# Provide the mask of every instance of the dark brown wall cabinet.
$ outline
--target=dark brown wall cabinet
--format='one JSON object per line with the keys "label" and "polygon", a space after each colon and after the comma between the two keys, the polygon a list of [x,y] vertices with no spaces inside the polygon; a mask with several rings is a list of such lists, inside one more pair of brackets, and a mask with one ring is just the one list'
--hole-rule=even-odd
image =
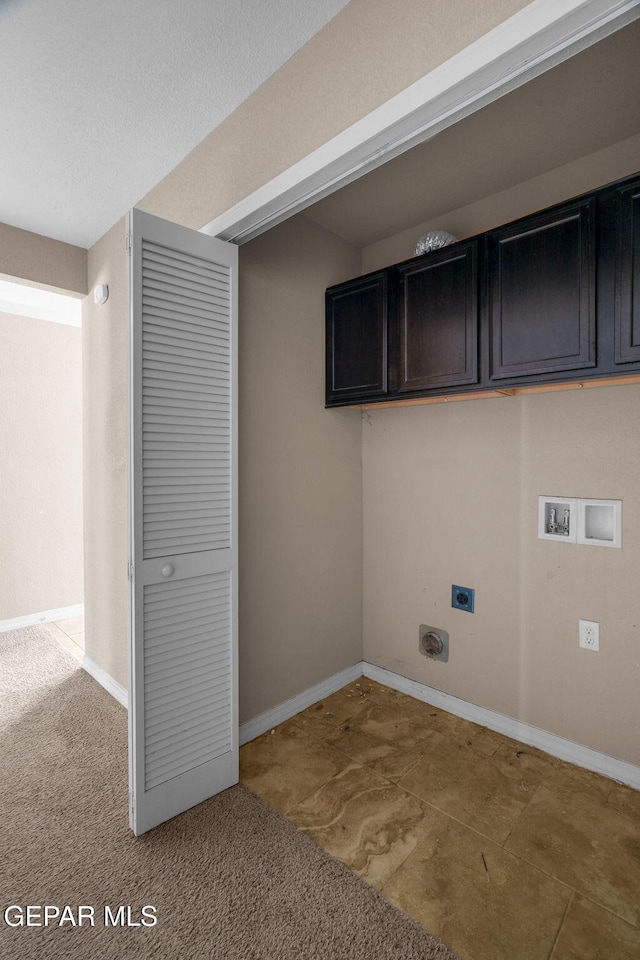
{"label": "dark brown wall cabinet", "polygon": [[487,278],[490,325],[490,380],[539,376],[554,371],[566,371],[595,366],[595,273],[594,198],[570,204],[489,233]]}
{"label": "dark brown wall cabinet", "polygon": [[478,236],[327,290],[327,405],[332,406],[515,388],[640,373],[640,174]]}
{"label": "dark brown wall cabinet", "polygon": [[326,399],[327,405],[339,404],[383,397],[387,394],[388,289],[388,271],[384,271],[328,288],[326,295]]}
{"label": "dark brown wall cabinet", "polygon": [[640,361],[640,179],[618,190],[617,200],[618,212],[618,235],[616,265],[615,351],[615,362],[619,364]]}
{"label": "dark brown wall cabinet", "polygon": [[411,262],[397,267],[397,335],[399,339],[399,367],[397,385],[397,393],[408,393],[463,384],[475,384],[478,380],[477,346],[478,324],[477,243],[472,241]]}

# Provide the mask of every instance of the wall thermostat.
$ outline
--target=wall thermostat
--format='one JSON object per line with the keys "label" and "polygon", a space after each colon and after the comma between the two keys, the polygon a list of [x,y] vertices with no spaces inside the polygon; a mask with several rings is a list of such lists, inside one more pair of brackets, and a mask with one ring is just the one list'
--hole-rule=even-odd
{"label": "wall thermostat", "polygon": [[94,289],[94,301],[97,306],[103,304],[107,301],[109,294],[109,290],[108,285],[104,284],[96,285]]}

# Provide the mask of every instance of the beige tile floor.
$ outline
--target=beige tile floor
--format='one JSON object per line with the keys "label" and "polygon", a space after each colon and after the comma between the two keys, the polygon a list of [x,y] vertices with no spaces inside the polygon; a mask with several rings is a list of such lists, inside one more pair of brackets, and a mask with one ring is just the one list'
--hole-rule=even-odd
{"label": "beige tile floor", "polygon": [[81,662],[84,656],[84,617],[73,617],[55,621],[50,621],[42,624],[51,633],[64,649],[69,652]]}
{"label": "beige tile floor", "polygon": [[460,954],[463,960],[640,960],[640,793],[363,678],[241,748],[241,781]]}

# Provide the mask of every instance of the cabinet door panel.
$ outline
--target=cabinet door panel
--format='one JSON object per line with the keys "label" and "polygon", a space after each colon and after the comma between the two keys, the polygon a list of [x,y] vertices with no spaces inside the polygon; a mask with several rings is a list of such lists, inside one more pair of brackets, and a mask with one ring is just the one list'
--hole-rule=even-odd
{"label": "cabinet door panel", "polygon": [[477,296],[477,246],[475,241],[436,254],[399,268],[398,299],[398,322],[400,366],[398,388],[401,393],[477,383],[477,329],[478,325]]}
{"label": "cabinet door panel", "polygon": [[618,198],[618,237],[616,271],[615,344],[615,360],[616,364],[640,361],[640,180],[620,190]]}
{"label": "cabinet door panel", "polygon": [[489,236],[488,296],[490,320],[490,376],[492,380],[572,370],[595,366],[594,201],[589,198],[492,232]]}
{"label": "cabinet door panel", "polygon": [[388,315],[387,298],[388,288],[386,272],[354,280],[329,289],[326,295],[327,405],[383,396],[387,393],[387,337]]}

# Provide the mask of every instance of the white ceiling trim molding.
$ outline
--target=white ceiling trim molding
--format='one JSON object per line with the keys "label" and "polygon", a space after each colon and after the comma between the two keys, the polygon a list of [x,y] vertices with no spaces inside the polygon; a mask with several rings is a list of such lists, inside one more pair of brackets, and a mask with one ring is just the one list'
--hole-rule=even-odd
{"label": "white ceiling trim molding", "polygon": [[205,233],[240,244],[255,237],[326,196],[455,123],[640,17],[640,0],[534,0],[528,6],[323,145],[200,229]]}

